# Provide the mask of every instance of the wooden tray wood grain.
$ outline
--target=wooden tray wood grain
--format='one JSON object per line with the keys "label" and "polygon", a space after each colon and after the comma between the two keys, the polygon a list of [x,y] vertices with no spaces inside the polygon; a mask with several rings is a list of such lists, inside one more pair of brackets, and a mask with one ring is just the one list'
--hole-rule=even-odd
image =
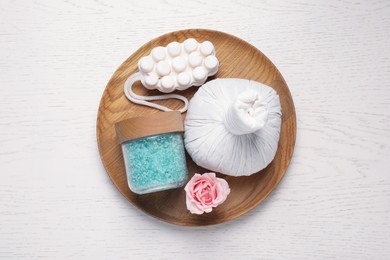
{"label": "wooden tray wood grain", "polygon": [[[173,224],[188,226],[198,226],[222,223],[237,218],[252,209],[265,199],[276,186],[284,175],[291,159],[296,139],[296,116],[293,101],[287,85],[281,74],[268,58],[252,45],[238,38],[228,34],[211,30],[193,29],[173,32],[161,36],[147,43],[140,48],[123,63],[112,76],[103,94],[98,112],[97,125],[97,140],[101,158],[108,174],[116,187],[133,205],[150,215]],[[234,177],[217,174],[226,179],[230,186],[231,192],[226,201],[210,213],[201,215],[193,215],[186,209],[185,200],[185,193],[183,188],[164,191],[143,195],[133,194],[128,187],[120,145],[116,143],[115,123],[128,118],[143,116],[154,113],[161,113],[161,111],[131,103],[125,96],[123,92],[123,86],[127,78],[138,70],[137,63],[140,58],[149,54],[152,49],[158,46],[165,46],[173,41],[181,42],[191,37],[200,42],[207,40],[211,41],[215,46],[220,65],[220,69],[216,75],[208,79],[219,78],[241,78],[255,80],[274,88],[280,97],[282,109],[282,123],[280,140],[275,158],[269,166],[260,172],[247,177]],[[207,170],[197,166],[187,154],[187,161],[190,178],[193,174],[207,172]],[[141,83],[137,82],[134,87],[135,93],[143,95],[158,95],[159,91],[150,91],[142,87]],[[166,100],[156,102],[176,110],[182,106],[181,102],[176,100]],[[199,87],[192,87],[179,93],[190,99]]]}

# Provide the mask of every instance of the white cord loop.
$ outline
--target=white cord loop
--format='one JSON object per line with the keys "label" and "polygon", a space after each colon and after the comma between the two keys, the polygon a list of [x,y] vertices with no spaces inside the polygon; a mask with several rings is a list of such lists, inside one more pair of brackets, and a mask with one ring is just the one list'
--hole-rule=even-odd
{"label": "white cord loop", "polygon": [[174,94],[170,94],[151,96],[143,96],[135,94],[132,89],[133,85],[135,82],[140,80],[140,73],[138,72],[133,74],[126,80],[126,81],[124,85],[124,92],[127,98],[134,103],[142,105],[161,110],[166,112],[170,111],[174,111],[173,110],[167,107],[153,103],[148,101],[158,100],[175,99],[181,100],[184,104],[184,105],[181,109],[177,110],[181,113],[183,113],[187,111],[188,105],[188,99],[185,97],[181,95]]}

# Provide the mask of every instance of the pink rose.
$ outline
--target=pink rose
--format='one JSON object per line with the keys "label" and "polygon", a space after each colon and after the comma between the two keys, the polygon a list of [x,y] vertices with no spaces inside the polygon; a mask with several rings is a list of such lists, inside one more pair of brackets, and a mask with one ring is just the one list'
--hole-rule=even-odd
{"label": "pink rose", "polygon": [[186,204],[189,211],[193,214],[203,214],[204,212],[208,213],[211,212],[213,207],[216,207],[225,201],[230,191],[228,184],[224,179],[216,177],[215,173],[204,173],[203,175],[199,174],[195,174],[187,184],[185,187],[186,195]]}

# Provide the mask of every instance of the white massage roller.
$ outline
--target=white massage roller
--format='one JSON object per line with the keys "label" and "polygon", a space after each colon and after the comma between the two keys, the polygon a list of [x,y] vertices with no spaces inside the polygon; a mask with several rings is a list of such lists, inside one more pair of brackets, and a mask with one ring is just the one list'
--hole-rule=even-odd
{"label": "white massage roller", "polygon": [[186,111],[188,106],[188,100],[184,96],[176,94],[169,94],[154,96],[141,96],[134,93],[132,87],[136,81],[140,80],[144,87],[151,90],[156,89],[163,93],[170,93],[176,90],[185,90],[192,86],[199,86],[205,83],[207,77],[217,74],[219,62],[215,54],[215,50],[214,46],[210,41],[198,42],[194,38],[189,38],[182,43],[172,42],[165,47],[160,46],[153,49],[149,55],[141,58],[138,63],[139,72],[132,75],[127,79],[124,87],[124,91],[127,98],[134,103],[151,107],[164,111],[173,111],[164,106],[153,103],[148,101],[168,99],[172,98],[180,100],[184,102],[184,107],[179,110],[182,113]]}

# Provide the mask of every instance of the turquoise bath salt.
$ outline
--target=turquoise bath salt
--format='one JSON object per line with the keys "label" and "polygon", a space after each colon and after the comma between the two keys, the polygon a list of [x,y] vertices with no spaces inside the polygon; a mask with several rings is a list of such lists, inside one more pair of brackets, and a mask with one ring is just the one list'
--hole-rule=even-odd
{"label": "turquoise bath salt", "polygon": [[133,118],[119,122],[116,126],[117,136],[121,146],[125,165],[126,175],[129,187],[134,193],[141,194],[181,187],[187,182],[188,176],[185,153],[182,134],[183,128],[180,112],[164,112],[155,114],[145,118]]}
{"label": "turquoise bath salt", "polygon": [[122,150],[124,158],[128,182],[130,189],[134,192],[140,194],[180,187],[184,185],[187,180],[187,170],[185,158],[185,154],[182,137],[181,133],[167,133],[165,134],[155,135],[128,141],[122,144]]}

